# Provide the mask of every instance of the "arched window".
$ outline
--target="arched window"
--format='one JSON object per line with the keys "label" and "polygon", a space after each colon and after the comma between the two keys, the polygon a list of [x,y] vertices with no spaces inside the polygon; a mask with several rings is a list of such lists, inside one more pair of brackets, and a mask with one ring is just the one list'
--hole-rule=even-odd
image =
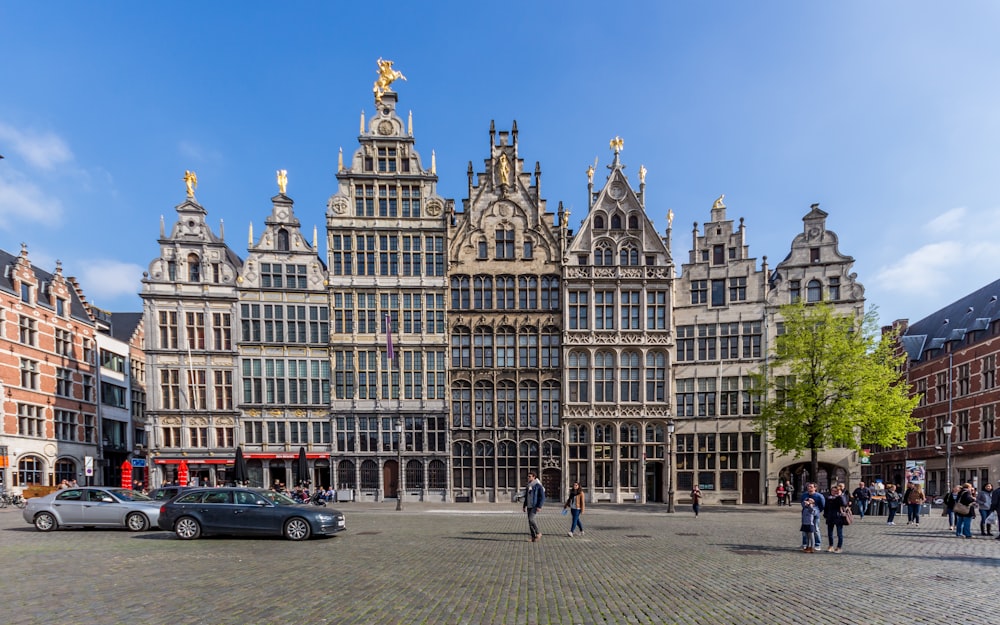
{"label": "arched window", "polygon": [[646,385],[645,401],[661,403],[666,401],[666,355],[661,351],[647,353],[645,373]]}
{"label": "arched window", "polygon": [[478,428],[487,427],[491,428],[494,427],[494,390],[491,383],[485,380],[476,381],[474,395],[474,406],[475,426]]}
{"label": "arched window", "polygon": [[541,284],[541,310],[558,310],[560,307],[560,300],[559,293],[560,289],[559,282],[559,277],[555,276],[543,276]]}
{"label": "arched window", "polygon": [[560,421],[560,407],[561,387],[558,381],[554,380],[548,380],[542,383],[541,399],[542,427],[550,428],[555,428],[559,427]]}
{"label": "arched window", "polygon": [[74,461],[67,459],[61,459],[56,461],[55,466],[55,482],[59,485],[63,480],[70,481],[77,479],[76,470],[76,464]]}
{"label": "arched window", "polygon": [[629,351],[622,354],[620,365],[620,402],[636,402],[640,401],[639,393],[640,385],[640,356],[638,352]]}
{"label": "arched window", "polygon": [[373,460],[368,459],[362,463],[360,472],[361,490],[374,490],[379,488],[379,475],[378,464]]}
{"label": "arched window", "polygon": [[611,217],[611,229],[618,230],[622,229],[622,220],[621,216],[616,214]]}
{"label": "arched window", "polygon": [[492,368],[493,364],[494,350],[492,330],[488,327],[484,326],[478,326],[474,337],[473,360],[475,368]]}
{"label": "arched window", "polygon": [[422,489],[424,486],[424,469],[423,464],[420,460],[412,459],[406,463],[405,474],[405,480],[404,484],[406,488],[413,489]]}
{"label": "arched window", "polygon": [[493,281],[492,276],[476,276],[474,279],[474,309],[479,310],[488,310],[493,308]]}
{"label": "arched window", "polygon": [[651,424],[646,424],[645,432],[646,454],[647,458],[653,458],[662,459],[665,457],[664,448],[664,428],[661,423]]}
{"label": "arched window", "polygon": [[475,447],[475,488],[493,488],[494,484],[494,475],[495,451],[494,444],[489,441],[477,441]]}
{"label": "arched window", "polygon": [[452,460],[453,470],[453,487],[461,489],[470,489],[472,486],[472,443],[467,441],[460,441],[453,444],[453,456]]}
{"label": "arched window", "polygon": [[496,336],[496,366],[499,368],[505,368],[512,369],[516,367],[516,336],[513,328],[509,327],[502,327],[498,329]]}
{"label": "arched window", "polygon": [[519,398],[518,403],[519,423],[521,428],[531,427],[533,428],[538,427],[539,417],[539,391],[537,382],[528,380],[530,381],[522,381],[519,386]]}
{"label": "arched window", "polygon": [[456,327],[453,332],[451,340],[452,351],[451,358],[451,363],[453,367],[462,368],[471,368],[471,356],[470,352],[471,342],[471,334],[469,328],[464,326]]}
{"label": "arched window", "polygon": [[558,441],[550,440],[545,440],[542,445],[542,458],[546,466],[559,465],[561,460],[561,445]]}
{"label": "arched window", "polygon": [[281,227],[276,234],[276,250],[278,251],[285,252],[289,251],[289,234],[287,230]]}
{"label": "arched window", "polygon": [[560,334],[557,328],[550,327],[546,327],[543,331],[541,339],[541,360],[540,364],[542,368],[560,368]]}
{"label": "arched window", "polygon": [[521,369],[537,369],[539,360],[538,343],[538,331],[533,327],[528,326],[520,328],[518,335],[518,364]]}
{"label": "arched window", "polygon": [[587,402],[589,399],[589,360],[587,352],[577,351],[569,353],[569,382],[568,386],[569,394],[569,401],[574,402]]}
{"label": "arched window", "polygon": [[615,402],[614,384],[615,380],[614,370],[615,364],[615,357],[613,353],[609,351],[597,352],[595,359],[594,372],[595,402]]}
{"label": "arched window", "polygon": [[606,244],[600,244],[595,248],[594,259],[594,264],[597,266],[609,266],[613,265],[613,252],[610,246]]}
{"label": "arched window", "polygon": [[470,281],[468,276],[456,276],[451,279],[451,288],[452,308],[456,310],[466,310],[470,309]]}
{"label": "arched window", "polygon": [[472,402],[472,391],[469,382],[460,380],[455,382],[452,387],[452,419],[453,427],[458,428],[467,428],[471,427]]}
{"label": "arched window", "polygon": [[634,489],[638,488],[640,481],[639,462],[641,446],[639,426],[635,423],[625,423],[620,426],[619,457],[619,483],[623,488]]}
{"label": "arched window", "polygon": [[639,257],[638,250],[633,245],[627,245],[620,250],[620,266],[639,266]]}
{"label": "arched window", "polygon": [[589,446],[589,430],[587,424],[577,424],[569,426],[568,453],[569,483],[577,482],[583,487],[587,486]]}
{"label": "arched window", "polygon": [[343,489],[352,489],[357,488],[357,481],[355,465],[353,461],[349,460],[341,460],[337,466],[337,472],[338,488]]}
{"label": "arched window", "polygon": [[428,488],[435,489],[443,489],[447,487],[446,464],[441,460],[434,459],[430,461],[427,472],[428,476]]}
{"label": "arched window", "polygon": [[538,278],[534,276],[520,276],[518,279],[518,309],[523,310],[534,310],[538,308]]}
{"label": "arched window", "polygon": [[517,446],[514,441],[506,440],[501,440],[497,446],[497,469],[498,487],[502,488],[517,489],[520,484],[517,475]]}
{"label": "arched window", "polygon": [[637,230],[639,227],[639,221],[637,217],[633,215],[628,218],[628,228],[631,230]]}
{"label": "arched window", "polygon": [[818,302],[822,300],[822,285],[819,280],[813,279],[808,282],[807,287],[807,302]]}
{"label": "arched window", "polygon": [[512,428],[516,426],[516,417],[515,415],[517,396],[515,384],[512,380],[502,380],[498,383],[496,391],[497,404],[497,426],[503,428]]}
{"label": "arched window", "polygon": [[539,447],[537,441],[531,440],[521,441],[519,448],[519,453],[525,475],[528,470],[539,471],[540,466],[539,451]]}
{"label": "arched window", "polygon": [[196,254],[192,253],[187,256],[188,274],[188,282],[201,282],[200,262],[199,258]]}
{"label": "arched window", "polygon": [[614,438],[614,429],[612,425],[607,423],[597,423],[594,429],[594,487],[601,490],[613,488]]}
{"label": "arched window", "polygon": [[514,309],[516,305],[515,290],[515,280],[513,276],[498,276],[496,279],[496,308],[500,310],[510,310]]}
{"label": "arched window", "polygon": [[44,463],[40,458],[33,456],[24,456],[18,463],[18,469],[14,476],[15,486],[24,487],[34,485],[47,485],[44,481]]}
{"label": "arched window", "polygon": [[600,215],[595,215],[593,222],[595,229],[605,229],[605,224],[604,217]]}

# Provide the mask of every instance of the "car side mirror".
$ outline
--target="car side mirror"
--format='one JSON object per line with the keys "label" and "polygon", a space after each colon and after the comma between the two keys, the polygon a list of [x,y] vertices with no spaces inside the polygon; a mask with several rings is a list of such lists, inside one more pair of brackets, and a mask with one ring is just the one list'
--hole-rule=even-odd
{"label": "car side mirror", "polygon": [[265,500],[259,500],[256,502],[259,507],[266,507],[268,506],[268,502]]}
{"label": "car side mirror", "polygon": [[114,503],[114,499],[106,496],[101,498],[101,502],[108,503]]}

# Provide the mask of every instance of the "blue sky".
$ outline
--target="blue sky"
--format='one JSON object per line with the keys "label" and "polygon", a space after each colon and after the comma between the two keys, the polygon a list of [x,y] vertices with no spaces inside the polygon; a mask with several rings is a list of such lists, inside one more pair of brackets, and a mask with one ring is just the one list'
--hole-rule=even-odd
{"label": "blue sky", "polygon": [[602,181],[611,137],[624,138],[622,158],[635,185],[640,164],[648,168],[646,210],[662,232],[669,208],[675,212],[673,252],[678,266],[687,260],[692,223],[707,221],[714,199],[724,192],[730,219],[745,218],[751,255],[773,266],[785,256],[811,203],[819,202],[840,241],[883,324],[897,318],[918,319],[999,277],[1000,211],[996,188],[1000,134],[1000,3],[987,1],[695,2],[235,2],[0,2],[0,247],[15,253],[24,241],[35,264],[51,272],[59,258],[66,274],[78,276],[90,301],[110,311],[141,310],[140,277],[157,254],[160,215],[171,225],[186,192],[181,177],[187,168],[199,174],[197,197],[217,230],[222,219],[229,245],[245,258],[248,225],[259,235],[276,189],[275,170],[285,168],[297,215],[310,238],[314,224],[323,230],[326,201],[336,189],[337,152],[355,150],[360,114],[374,111],[371,89],[379,56],[393,60],[408,80],[394,83],[402,113],[412,111],[416,144],[426,167],[435,151],[440,194],[462,204],[469,160],[479,172],[488,153],[490,119],[502,130],[518,122],[520,153],[529,168],[541,162],[543,195],[552,211],[563,201],[576,228],[586,209],[586,167],[599,158],[597,181]]}

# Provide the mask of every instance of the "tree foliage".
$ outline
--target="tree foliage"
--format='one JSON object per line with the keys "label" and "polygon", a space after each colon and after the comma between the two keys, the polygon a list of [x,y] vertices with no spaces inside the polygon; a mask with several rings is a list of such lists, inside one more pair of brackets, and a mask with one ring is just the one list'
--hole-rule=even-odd
{"label": "tree foliage", "polygon": [[901,373],[904,355],[895,353],[895,336],[880,336],[875,313],[871,311],[861,318],[837,312],[832,305],[824,303],[807,305],[801,302],[780,308],[785,331],[777,337],[771,360],[755,374],[757,391],[761,396],[761,413],[757,419],[758,429],[771,438],[774,448],[797,457],[809,450],[813,480],[818,473],[818,450],[837,446],[860,450],[861,443],[892,446],[905,444],[906,434],[918,428],[912,412],[919,398],[909,396],[909,389]]}

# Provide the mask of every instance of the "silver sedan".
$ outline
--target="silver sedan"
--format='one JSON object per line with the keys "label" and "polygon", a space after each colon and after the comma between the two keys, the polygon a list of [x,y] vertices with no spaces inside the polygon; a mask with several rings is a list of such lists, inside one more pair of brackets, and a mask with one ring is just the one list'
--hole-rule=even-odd
{"label": "silver sedan", "polygon": [[161,502],[154,501],[146,496],[131,490],[113,487],[77,487],[63,489],[42,497],[29,499],[22,513],[24,520],[44,532],[51,531],[63,526],[106,527],[118,527],[138,532],[157,527]]}

